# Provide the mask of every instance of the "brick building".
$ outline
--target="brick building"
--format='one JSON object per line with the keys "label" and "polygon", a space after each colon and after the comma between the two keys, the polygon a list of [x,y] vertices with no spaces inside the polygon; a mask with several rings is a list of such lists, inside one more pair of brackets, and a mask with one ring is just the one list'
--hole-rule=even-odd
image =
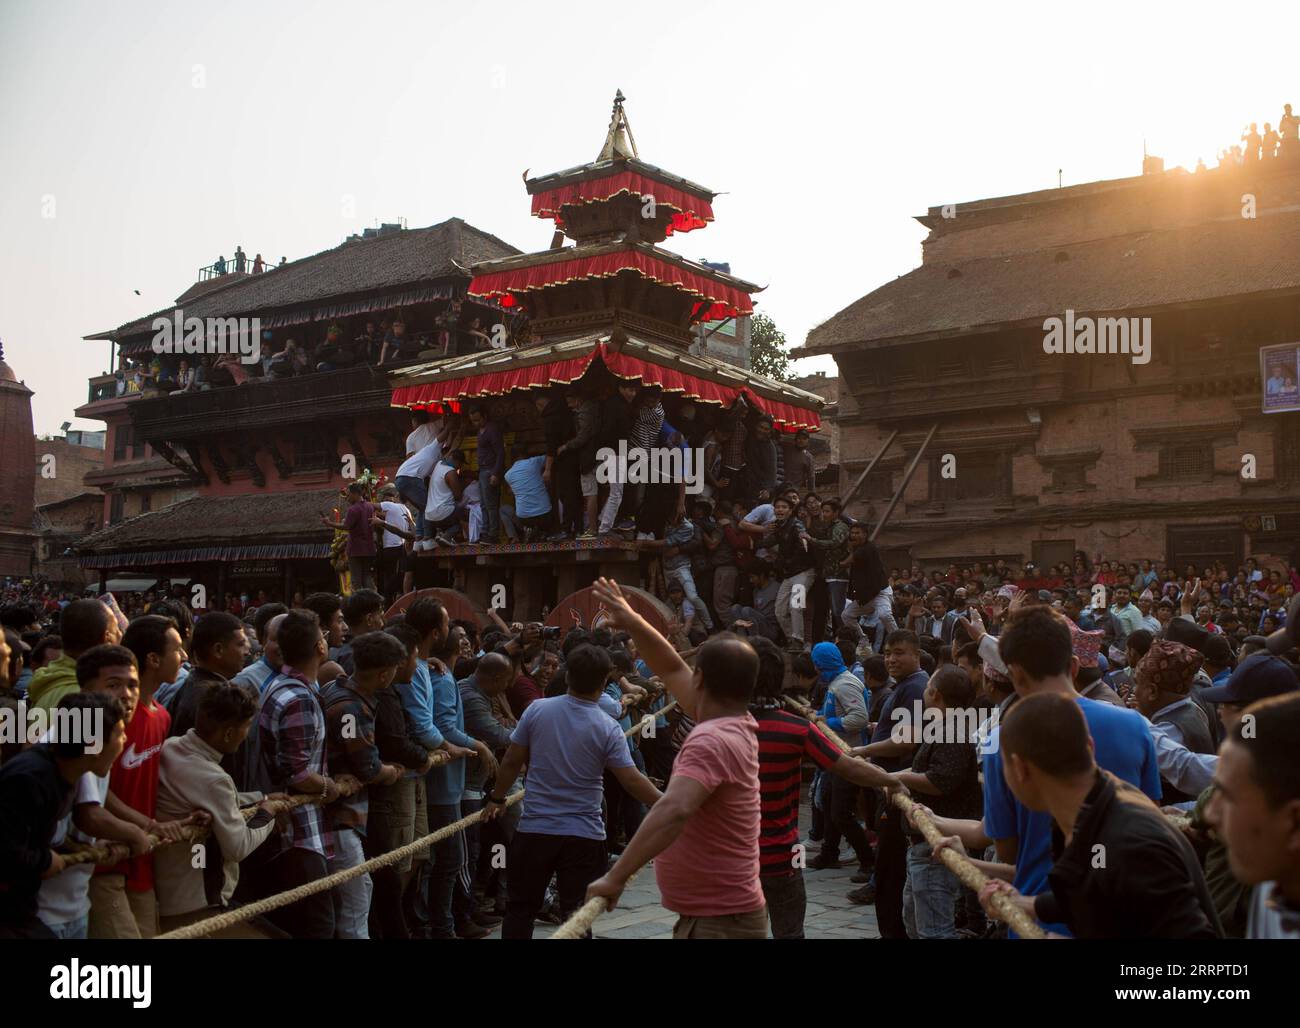
{"label": "brick building", "polygon": [[[901,498],[880,538],[890,565],[994,556],[1051,563],[1069,559],[1076,548],[1117,558],[1162,557],[1177,565],[1292,555],[1300,541],[1300,412],[1262,414],[1260,348],[1300,340],[1300,160],[1278,158],[1231,170],[1162,173],[934,208],[917,219],[930,229],[920,267],[875,290],[816,327],[794,356],[833,354],[843,383],[838,406],[843,490],[847,490],[892,432],[899,434],[853,500],[851,514],[878,519],[901,486]],[[1131,354],[1045,353],[1045,318],[1066,318],[1069,310],[1078,318],[1150,318],[1150,362],[1136,364]],[[934,426],[937,430],[904,488],[905,470]]]}
{"label": "brick building", "polygon": [[36,541],[34,574],[77,589],[88,583],[71,548],[103,525],[104,498],[101,492],[86,480],[102,470],[104,460],[103,433],[72,432],[63,437],[35,438],[36,465],[34,526]]}
{"label": "brick building", "polygon": [[32,528],[34,508],[35,466],[30,398],[32,394],[7,363],[0,348],[0,576],[27,576],[32,570],[34,532]]}

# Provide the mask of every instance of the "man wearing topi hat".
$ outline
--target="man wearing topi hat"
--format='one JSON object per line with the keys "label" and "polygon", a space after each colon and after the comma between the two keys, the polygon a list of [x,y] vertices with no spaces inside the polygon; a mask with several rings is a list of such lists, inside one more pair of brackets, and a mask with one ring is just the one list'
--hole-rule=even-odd
{"label": "man wearing topi hat", "polygon": [[1074,676],[1074,686],[1079,695],[1086,698],[1124,708],[1124,701],[1103,679],[1102,659],[1100,651],[1104,634],[1101,630],[1085,631],[1071,620],[1069,624],[1073,652],[1078,661]]}
{"label": "man wearing topi hat", "polygon": [[[1192,753],[1213,754],[1215,750],[1213,735],[1204,712],[1190,697],[1193,680],[1204,659],[1199,652],[1185,645],[1158,638],[1135,668],[1133,698],[1138,710],[1152,723],[1152,731],[1173,738]],[[1161,773],[1162,802],[1166,805],[1194,801],[1196,795],[1179,789]]]}

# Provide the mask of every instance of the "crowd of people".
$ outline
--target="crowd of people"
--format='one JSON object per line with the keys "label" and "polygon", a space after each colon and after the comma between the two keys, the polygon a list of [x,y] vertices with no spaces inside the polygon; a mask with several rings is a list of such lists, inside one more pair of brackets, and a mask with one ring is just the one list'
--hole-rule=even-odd
{"label": "crowd of people", "polygon": [[65,584],[38,575],[25,577],[5,577],[0,583],[0,609],[17,606],[30,607],[38,615],[37,620],[53,616],[76,597],[75,593],[69,590]]}
{"label": "crowd of people", "polygon": [[1300,155],[1300,118],[1292,114],[1291,104],[1286,104],[1275,130],[1269,122],[1264,123],[1262,133],[1256,122],[1252,122],[1242,130],[1239,145],[1233,145],[1220,151],[1218,155],[1218,168],[1241,168],[1255,166],[1257,162],[1266,162],[1279,159],[1290,160]]}
{"label": "crowd of people", "polygon": [[[202,612],[161,592],[139,600],[38,598],[7,582],[0,618],[0,716],[27,716],[32,732],[5,735],[0,785],[0,935],[142,938],[345,871],[476,813],[480,820],[416,854],[269,913],[261,930],[295,937],[428,938],[531,937],[538,918],[559,922],[591,896],[615,903],[633,874],[650,862],[679,937],[803,937],[806,875],[853,863],[852,903],[872,905],[885,938],[997,937],[1013,907],[1055,934],[1083,937],[1300,937],[1300,706],[1296,559],[1176,568],[1158,560],[1121,561],[1083,553],[1048,569],[1001,559],[887,569],[866,528],[816,489],[806,433],[779,433],[760,410],[713,411],[623,382],[601,397],[573,387],[536,397],[541,440],[476,406],[440,419],[414,411],[407,460],[375,505],[355,485],[338,527],[347,531],[351,592],[225,598]],[[562,632],[531,623],[453,621],[438,600],[421,596],[392,618],[388,608],[418,548],[507,539],[555,540],[612,535],[635,540],[650,587],[672,608],[665,631],[655,631],[605,579],[595,589],[609,622]],[[596,451],[621,444],[703,452],[702,492],[687,494],[684,481],[624,482],[592,471]],[[941,849],[957,851],[990,879],[977,896],[944,864]],[[113,864],[68,861],[68,855],[91,844],[118,844]],[[101,731],[69,739],[68,726],[95,722]],[[472,471],[459,435],[476,432]]]}
{"label": "crowd of people", "polygon": [[[634,532],[641,541],[662,543],[693,516],[740,521],[756,505],[771,505],[781,482],[803,491],[813,491],[815,471],[806,430],[779,433],[772,418],[739,402],[730,411],[664,395],[660,388],[610,377],[610,381],[534,390],[528,396],[535,413],[519,423],[494,415],[490,401],[472,402],[454,414],[412,410],[406,460],[394,475],[394,488],[416,511],[415,547],[422,550],[458,542],[557,541]],[[620,452],[671,463],[673,470],[640,477],[609,463]],[[675,566],[690,564],[695,549],[674,544],[664,556]],[[474,447],[461,446],[472,431]],[[697,487],[687,491],[691,475]],[[507,489],[513,502],[502,501]]]}
{"label": "crowd of people", "polygon": [[366,365],[385,366],[439,358],[463,352],[506,348],[517,343],[500,327],[492,325],[457,298],[447,302],[419,329],[402,314],[389,312],[333,321],[322,330],[309,328],[262,329],[258,360],[245,364],[240,353],[198,356],[194,359],[178,355],[150,353],[137,357],[123,353],[115,376],[114,391],[117,396],[135,393],[165,394],[201,391],[266,379],[279,379]]}
{"label": "crowd of people", "polygon": [[[608,624],[560,633],[495,618],[492,628],[452,620],[437,599],[421,597],[392,619],[377,591],[309,594],[294,608],[266,602],[241,618],[163,598],[132,619],[97,599],[74,600],[61,610],[56,629],[29,648],[35,611],[7,607],[0,665],[4,711],[43,710],[42,736],[5,740],[0,783],[0,936],[144,938],[353,867],[481,810],[480,820],[423,851],[267,914],[261,932],[301,938],[481,938],[500,924],[503,937],[531,938],[537,919],[561,920],[591,897],[615,904],[632,875],[652,861],[663,904],[680,916],[673,935],[683,938],[803,937],[806,874],[840,866],[843,840],[858,868],[855,902],[872,903],[884,938],[992,937],[1009,902],[1055,934],[1083,937],[1300,937],[1300,704],[1294,624],[1242,641],[1195,621],[1197,588],[1182,589],[1178,613],[1153,631],[1129,615],[1114,568],[1116,598],[1084,625],[1075,594],[1003,584],[994,607],[909,608],[910,627],[890,627],[879,655],[853,619],[807,651],[789,652],[739,620],[686,652],[635,612],[614,582],[596,583]],[[980,896],[964,888],[892,797],[909,794],[943,838],[990,877]],[[65,863],[68,854],[95,842],[121,845],[119,864]],[[810,855],[798,824],[805,764],[814,767]],[[861,620],[877,615],[873,596],[849,598]],[[941,573],[926,599],[959,590]],[[71,723],[100,725],[91,735],[66,734]]]}
{"label": "crowd of people", "polygon": [[[561,641],[546,638],[540,624],[479,627],[450,619],[440,602],[423,598],[387,621],[383,596],[362,588],[345,597],[317,592],[293,609],[268,601],[241,618],[217,609],[194,618],[183,602],[158,598],[148,612],[129,619],[98,599],[77,599],[64,608],[52,634],[27,653],[22,640],[31,610],[5,609],[6,647],[0,651],[0,699],[8,715],[42,711],[52,726],[56,709],[101,719],[104,728],[91,739],[43,736],[6,742],[0,771],[0,935],[112,938],[150,937],[231,903],[288,889],[398,847],[480,808],[491,794],[512,788],[497,765],[508,758],[530,704],[546,696],[583,695],[575,713],[608,730],[610,772],[559,786],[547,804],[539,744],[527,767],[533,797],[525,809],[471,828],[407,862],[277,912],[269,929],[298,937],[481,937],[506,917],[509,933],[527,935],[537,915],[558,919],[555,887],[569,899],[570,878],[540,881],[541,894],[511,900],[517,909],[507,916],[507,877],[499,853],[533,825],[567,825],[576,817],[605,854],[603,803],[616,823],[609,846],[635,833],[637,807],[658,795],[638,769],[655,747],[625,740],[631,718],[666,702],[626,634],[572,632]],[[121,864],[63,866],[62,853],[97,840],[126,846]],[[194,827],[207,829],[201,858],[179,840]],[[569,784],[597,808],[572,815]],[[275,805],[303,793],[320,801],[286,810]],[[529,861],[520,860],[519,886],[524,889]]]}

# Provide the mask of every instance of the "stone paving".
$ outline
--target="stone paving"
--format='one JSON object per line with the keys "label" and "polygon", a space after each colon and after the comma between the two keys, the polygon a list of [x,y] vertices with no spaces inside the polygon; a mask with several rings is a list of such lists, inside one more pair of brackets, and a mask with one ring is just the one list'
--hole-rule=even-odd
{"label": "stone paving", "polygon": [[[804,870],[804,877],[807,900],[805,930],[807,938],[854,939],[879,938],[874,906],[856,906],[846,898],[847,892],[858,887],[848,880],[857,868],[847,844],[842,844],[841,853],[847,866],[830,870]],[[630,883],[616,910],[597,919],[593,933],[596,938],[627,939],[670,939],[677,916],[661,906],[652,866],[645,869]],[[809,807],[805,799],[800,808],[801,839],[813,855],[819,844],[808,842]],[[538,922],[535,931],[535,938],[546,938],[556,926]],[[498,928],[491,937],[500,938]]]}

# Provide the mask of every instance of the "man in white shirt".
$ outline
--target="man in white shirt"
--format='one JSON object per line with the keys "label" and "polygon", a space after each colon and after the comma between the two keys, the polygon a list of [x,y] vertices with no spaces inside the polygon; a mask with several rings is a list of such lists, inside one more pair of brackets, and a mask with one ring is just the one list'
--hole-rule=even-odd
{"label": "man in white shirt", "polygon": [[742,533],[756,536],[755,543],[755,556],[760,560],[770,560],[770,554],[766,547],[761,545],[762,541],[769,533],[771,527],[776,521],[775,509],[773,503],[764,503],[757,506],[747,514],[738,526],[738,530]]}
{"label": "man in white shirt", "polygon": [[451,451],[432,471],[424,514],[425,531],[432,536],[435,543],[446,546],[455,545],[454,537],[458,529],[458,507],[464,491],[459,472],[465,463],[465,454],[459,449]]}
{"label": "man in white shirt", "polygon": [[[399,501],[399,493],[395,484],[389,482],[379,492],[379,505],[384,522],[388,526],[383,533],[380,557],[380,587],[382,592],[391,599],[396,598],[402,590],[402,575],[407,569],[405,538],[416,532],[416,525],[407,506]],[[400,535],[389,529],[398,529]]]}
{"label": "man in white shirt", "polygon": [[442,458],[442,444],[440,438],[434,438],[405,460],[398,469],[393,482],[401,498],[414,506],[418,513],[415,521],[417,538],[416,549],[431,549],[431,533],[426,526],[424,512],[428,504],[428,478]]}
{"label": "man in white shirt", "polygon": [[[253,722],[259,703],[244,688],[230,684],[210,685],[199,706],[195,727],[166,741],[161,755],[157,802],[159,813],[185,812],[202,806],[211,815],[210,836],[203,844],[204,862],[195,862],[192,847],[174,846],[159,850],[155,857],[156,890],[164,932],[207,915],[209,908],[225,908],[238,882],[240,862],[265,841],[275,828],[276,808],[270,800],[287,800],[287,796],[264,797],[260,792],[238,793],[231,777],[221,766],[222,758],[238,751]],[[206,872],[209,861],[221,861],[221,878],[211,882]],[[243,816],[241,805],[259,805],[251,819]]]}
{"label": "man in white shirt", "polygon": [[1142,627],[1152,632],[1153,635],[1159,635],[1162,629],[1160,622],[1154,615],[1153,611],[1154,597],[1148,589],[1140,595],[1136,604],[1142,617]]}
{"label": "man in white shirt", "polygon": [[440,435],[441,423],[433,421],[427,410],[411,410],[410,418],[413,430],[407,436],[405,453],[408,458],[413,455]]}

